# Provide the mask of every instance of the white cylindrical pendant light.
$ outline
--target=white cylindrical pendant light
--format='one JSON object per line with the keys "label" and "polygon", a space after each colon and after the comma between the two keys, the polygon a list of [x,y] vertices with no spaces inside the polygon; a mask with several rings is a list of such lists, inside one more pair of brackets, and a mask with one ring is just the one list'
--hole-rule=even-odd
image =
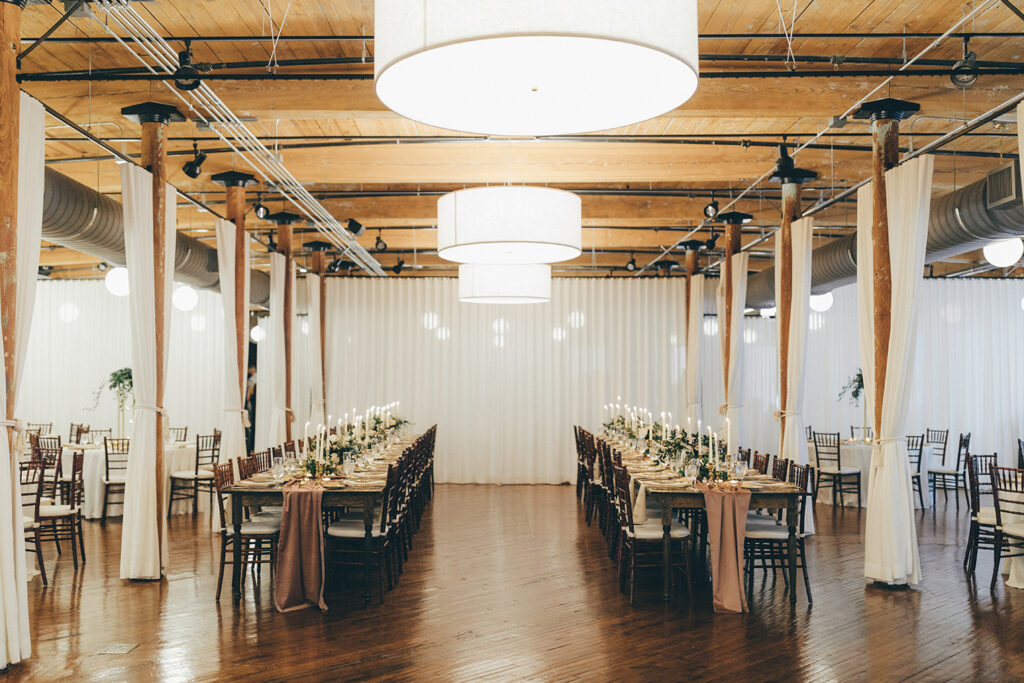
{"label": "white cylindrical pendant light", "polygon": [[543,303],[550,301],[551,283],[551,269],[549,265],[527,264],[508,265],[480,264],[461,264],[459,268],[459,301],[466,303],[508,304]]}
{"label": "white cylindrical pendant light", "polygon": [[438,253],[443,259],[463,263],[517,264],[551,263],[578,257],[581,252],[581,202],[579,196],[567,191],[548,188],[520,186],[492,186],[459,190],[442,196],[438,202]]}
{"label": "white cylindrical pendant light", "polygon": [[458,131],[498,135],[546,135],[588,132],[626,126],[658,116],[681,105],[695,93],[698,77],[697,0],[523,0],[432,0],[423,3],[404,0],[375,0],[374,58],[377,97],[390,109],[415,121]]}

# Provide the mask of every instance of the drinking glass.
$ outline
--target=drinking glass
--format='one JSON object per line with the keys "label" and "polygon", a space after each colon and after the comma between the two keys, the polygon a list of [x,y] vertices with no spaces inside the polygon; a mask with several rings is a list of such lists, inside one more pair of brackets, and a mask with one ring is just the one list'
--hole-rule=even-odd
{"label": "drinking glass", "polygon": [[684,467],[684,474],[691,482],[695,481],[700,469],[700,465],[698,461],[692,458],[691,460],[687,461]]}

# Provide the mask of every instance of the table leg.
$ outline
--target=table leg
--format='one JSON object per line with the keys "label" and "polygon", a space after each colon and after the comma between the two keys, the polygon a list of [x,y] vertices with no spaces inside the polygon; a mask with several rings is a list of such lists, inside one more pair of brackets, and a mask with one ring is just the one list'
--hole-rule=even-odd
{"label": "table leg", "polygon": [[232,508],[233,538],[232,595],[234,604],[239,604],[241,599],[242,563],[242,542],[241,529],[243,513],[242,510],[242,496],[235,494],[231,494]]}
{"label": "table leg", "polygon": [[663,526],[662,552],[663,556],[663,600],[668,602],[671,598],[670,592],[671,586],[671,539],[670,535],[671,527],[671,507],[664,498],[661,502],[661,519]]}
{"label": "table leg", "polygon": [[798,513],[798,495],[792,495],[789,500],[787,511],[788,537],[788,567],[789,577],[790,599],[791,604],[795,604],[797,599],[797,589],[796,585],[797,577],[797,540],[796,540]]}
{"label": "table leg", "polygon": [[368,606],[371,602],[372,584],[372,532],[374,512],[374,497],[369,495],[364,497],[364,520],[365,532],[364,555],[365,581],[365,602]]}

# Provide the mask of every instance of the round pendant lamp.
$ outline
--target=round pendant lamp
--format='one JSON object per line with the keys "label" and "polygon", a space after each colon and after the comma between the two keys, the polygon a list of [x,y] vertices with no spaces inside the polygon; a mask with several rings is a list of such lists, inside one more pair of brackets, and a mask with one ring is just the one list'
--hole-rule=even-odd
{"label": "round pendant lamp", "polygon": [[550,301],[551,285],[551,270],[549,265],[527,264],[508,265],[480,264],[461,264],[459,268],[459,301],[465,303],[506,304],[545,303]]}
{"label": "round pendant lamp", "polygon": [[492,186],[459,190],[442,196],[438,202],[438,253],[443,259],[463,263],[514,264],[551,263],[575,258],[581,254],[581,201],[578,195],[561,190],[538,187],[516,186]]}
{"label": "round pendant lamp", "polygon": [[655,117],[681,105],[695,93],[698,77],[697,0],[545,0],[495,0],[410,2],[406,0],[375,0],[375,80],[377,97],[391,110],[413,120],[451,130],[491,135],[530,136],[588,132],[626,126]]}
{"label": "round pendant lamp", "polygon": [[1015,237],[1007,239],[993,241],[986,244],[983,249],[983,254],[987,261],[994,266],[999,267],[1007,267],[1016,264],[1024,254],[1024,242],[1019,238]]}

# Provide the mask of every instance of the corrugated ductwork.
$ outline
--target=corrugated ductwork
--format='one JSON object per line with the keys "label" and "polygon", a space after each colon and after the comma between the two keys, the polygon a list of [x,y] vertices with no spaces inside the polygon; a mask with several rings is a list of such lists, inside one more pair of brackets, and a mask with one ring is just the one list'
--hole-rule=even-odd
{"label": "corrugated ductwork", "polygon": [[[1019,164],[1013,164],[992,172],[986,177],[932,201],[926,256],[926,264],[981,248],[991,240],[1024,235],[1024,204],[1021,199]],[[856,280],[856,234],[851,234],[813,250],[812,259],[812,293],[823,293]],[[748,278],[747,307],[764,308],[774,304],[774,268],[770,267]]]}
{"label": "corrugated ductwork", "polygon": [[[122,207],[117,201],[47,167],[45,171],[42,234],[43,239],[101,259],[108,263],[122,266],[126,264]],[[204,289],[217,289],[219,280],[216,249],[178,232],[175,249],[174,280]],[[253,270],[251,274],[251,303],[265,305],[269,299],[269,277],[265,272]]]}

